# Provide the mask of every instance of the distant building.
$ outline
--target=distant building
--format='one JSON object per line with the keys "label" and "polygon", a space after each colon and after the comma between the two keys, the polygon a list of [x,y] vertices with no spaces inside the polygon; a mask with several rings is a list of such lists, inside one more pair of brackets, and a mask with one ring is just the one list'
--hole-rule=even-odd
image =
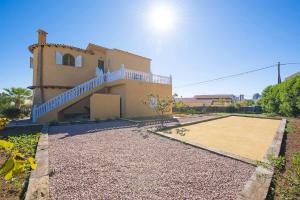
{"label": "distant building", "polygon": [[258,93],[255,93],[252,98],[254,100],[259,100],[261,97],[262,96]]}
{"label": "distant building", "polygon": [[239,99],[239,101],[244,101],[245,99],[244,95],[242,94],[240,94]]}
{"label": "distant building", "polygon": [[234,95],[230,94],[229,95],[225,94],[226,95],[195,95],[194,97],[188,98],[176,98],[176,101],[180,102],[181,101],[186,106],[194,107],[201,106],[226,106],[230,105],[234,102],[235,102],[236,97]]}

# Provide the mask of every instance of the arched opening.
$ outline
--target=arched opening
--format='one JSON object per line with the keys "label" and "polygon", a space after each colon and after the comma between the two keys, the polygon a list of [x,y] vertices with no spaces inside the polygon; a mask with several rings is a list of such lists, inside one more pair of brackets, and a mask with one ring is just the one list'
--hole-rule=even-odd
{"label": "arched opening", "polygon": [[75,66],[75,60],[74,56],[73,56],[70,54],[65,54],[63,57],[63,65]]}

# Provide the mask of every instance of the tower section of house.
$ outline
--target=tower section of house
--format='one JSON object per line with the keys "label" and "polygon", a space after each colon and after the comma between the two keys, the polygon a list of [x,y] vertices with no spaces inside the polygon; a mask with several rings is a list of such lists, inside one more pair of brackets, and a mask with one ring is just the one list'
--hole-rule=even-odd
{"label": "tower section of house", "polygon": [[[32,54],[33,81],[30,87],[33,91],[33,121],[46,122],[54,120],[69,120],[87,118],[99,118],[126,117],[149,116],[155,115],[155,112],[149,106],[142,104],[142,98],[146,98],[146,95],[151,93],[158,94],[163,97],[172,95],[172,81],[170,77],[155,75],[151,73],[151,59],[118,49],[113,49],[107,48],[91,43],[84,49],[62,44],[51,43],[47,43],[47,33],[39,28],[38,33],[38,43],[29,46],[29,50]],[[108,115],[109,109],[113,110],[114,115]],[[117,95],[119,98],[119,103],[115,106]],[[111,98],[111,103],[106,102]],[[116,107],[120,109],[116,113]],[[100,106],[103,111],[99,110]],[[99,98],[95,96],[99,94]]]}

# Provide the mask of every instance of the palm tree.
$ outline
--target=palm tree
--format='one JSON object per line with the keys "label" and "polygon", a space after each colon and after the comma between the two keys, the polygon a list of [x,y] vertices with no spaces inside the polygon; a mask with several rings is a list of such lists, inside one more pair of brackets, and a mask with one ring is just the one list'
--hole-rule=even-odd
{"label": "palm tree", "polygon": [[31,90],[25,89],[27,88],[23,88],[17,87],[19,88],[13,87],[9,89],[8,88],[4,88],[4,93],[6,93],[12,100],[12,102],[14,102],[16,108],[20,109],[23,104],[24,104],[25,100],[30,98],[32,95],[32,94]]}
{"label": "palm tree", "polygon": [[0,94],[0,113],[1,111],[2,110],[9,107],[10,106],[11,100],[10,95],[9,97],[6,93],[2,92]]}

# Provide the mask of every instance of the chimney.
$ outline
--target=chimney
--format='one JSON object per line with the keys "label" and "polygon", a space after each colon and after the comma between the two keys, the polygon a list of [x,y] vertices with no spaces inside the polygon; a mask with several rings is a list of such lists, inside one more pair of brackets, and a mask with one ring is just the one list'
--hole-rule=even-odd
{"label": "chimney", "polygon": [[38,34],[38,44],[46,44],[46,37],[48,33],[41,29],[39,29],[37,30]]}

